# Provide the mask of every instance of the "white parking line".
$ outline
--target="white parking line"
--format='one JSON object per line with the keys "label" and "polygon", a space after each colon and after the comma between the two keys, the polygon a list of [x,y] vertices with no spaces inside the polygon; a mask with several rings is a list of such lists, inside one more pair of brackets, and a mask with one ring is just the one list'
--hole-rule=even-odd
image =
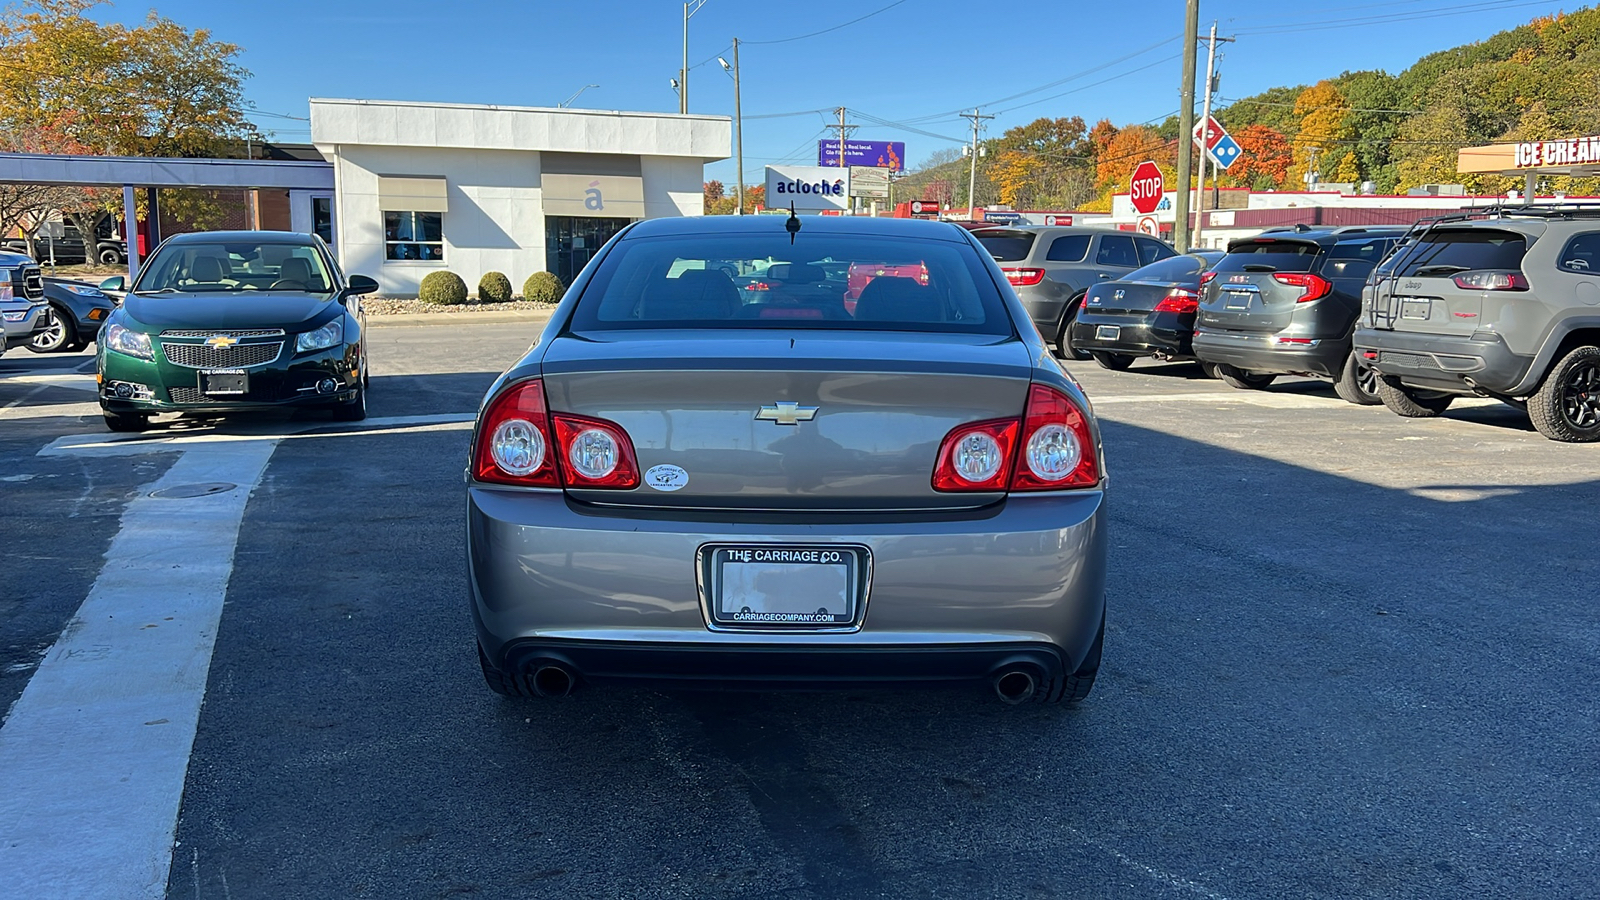
{"label": "white parking line", "polygon": [[[182,453],[175,464],[127,505],[101,571],[83,604],[37,669],[0,730],[0,898],[160,898],[165,894],[178,813],[241,523],[250,496],[280,440],[469,428],[472,414],[372,418],[358,424],[296,423],[289,433],[230,434],[202,431],[159,436],[94,434],[59,437],[39,455]],[[164,489],[220,483],[236,485],[232,490],[181,498],[154,497]]]}
{"label": "white parking line", "polygon": [[[100,574],[80,609],[36,671],[0,731],[0,897],[160,898],[165,889],[178,810],[240,525],[251,490],[258,483],[277,442],[263,441],[188,450],[164,475],[128,504]],[[152,491],[210,481],[236,484],[235,490],[185,499],[157,499]]]}

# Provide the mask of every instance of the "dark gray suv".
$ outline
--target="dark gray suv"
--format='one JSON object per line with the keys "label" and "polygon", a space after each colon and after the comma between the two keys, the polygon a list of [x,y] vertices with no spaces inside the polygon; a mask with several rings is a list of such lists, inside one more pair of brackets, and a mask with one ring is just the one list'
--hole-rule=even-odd
{"label": "dark gray suv", "polygon": [[1381,376],[1379,392],[1384,404],[1403,417],[1437,416],[1460,394],[1492,397],[1526,409],[1535,428],[1549,439],[1566,442],[1600,442],[1600,207],[1566,206],[1501,207],[1473,210],[1421,222],[1376,273],[1363,322],[1354,339],[1358,352]]}
{"label": "dark gray suv", "polygon": [[1089,353],[1072,347],[1070,331],[1087,290],[1094,284],[1118,279],[1150,263],[1176,255],[1176,251],[1166,243],[1144,235],[1087,227],[1029,227],[1021,228],[985,228],[972,234],[997,261],[1041,334],[1049,341],[1054,340],[1062,357],[1089,360]]}
{"label": "dark gray suv", "polygon": [[1354,404],[1377,405],[1376,376],[1352,352],[1352,336],[1360,311],[1362,290],[1370,274],[1406,231],[1397,227],[1312,228],[1303,226],[1270,230],[1255,237],[1232,241],[1225,256],[1205,277],[1192,344],[1195,357],[1214,366],[1222,380],[1237,388],[1263,388],[1281,374],[1311,375],[1333,380],[1338,396]]}

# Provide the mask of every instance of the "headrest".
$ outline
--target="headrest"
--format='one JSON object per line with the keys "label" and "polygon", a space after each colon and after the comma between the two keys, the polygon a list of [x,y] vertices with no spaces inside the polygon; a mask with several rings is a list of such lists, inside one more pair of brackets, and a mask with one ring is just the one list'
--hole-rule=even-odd
{"label": "headrest", "polygon": [[303,257],[293,256],[284,259],[280,265],[278,276],[278,281],[292,281],[301,283],[309,286],[312,276],[310,261]]}
{"label": "headrest", "polygon": [[787,268],[787,274],[772,276],[780,281],[800,283],[814,283],[826,280],[825,272],[819,267],[811,264],[789,264]]}
{"label": "headrest", "polygon": [[224,268],[221,260],[212,256],[198,256],[192,262],[190,269],[190,280],[197,282],[221,282],[224,276]]}
{"label": "headrest", "polygon": [[704,319],[718,320],[732,318],[740,305],[738,291],[726,273],[720,270],[692,269],[683,271],[677,278],[664,279],[651,285],[641,309],[641,317],[647,319],[683,319],[687,320]]}
{"label": "headrest", "polygon": [[934,323],[944,321],[943,310],[937,294],[931,289],[910,278],[880,276],[873,279],[862,291],[855,310],[855,319],[862,321],[880,321]]}

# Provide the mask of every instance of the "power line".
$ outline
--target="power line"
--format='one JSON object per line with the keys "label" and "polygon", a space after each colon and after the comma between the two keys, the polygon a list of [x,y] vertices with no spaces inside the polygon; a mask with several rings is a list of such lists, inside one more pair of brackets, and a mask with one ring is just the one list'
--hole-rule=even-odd
{"label": "power line", "polygon": [[1415,11],[1338,20],[1309,21],[1299,24],[1240,29],[1236,33],[1240,35],[1276,35],[1381,25],[1498,10],[1549,5],[1549,0],[1528,0],[1518,3],[1506,3],[1501,0],[1485,0],[1481,2],[1441,9]]}
{"label": "power line", "polygon": [[773,45],[802,40],[833,32],[876,16],[906,2],[906,0],[896,0],[885,6],[846,22],[834,26],[810,33],[787,38],[764,41],[741,41],[741,44],[756,45]]}
{"label": "power line", "polygon": [[1005,114],[1023,108],[1063,97],[1114,81],[1163,64],[1179,58],[1180,54],[1175,54],[1150,63],[1092,83],[1046,97],[1033,100],[1005,109],[999,110],[997,114]]}

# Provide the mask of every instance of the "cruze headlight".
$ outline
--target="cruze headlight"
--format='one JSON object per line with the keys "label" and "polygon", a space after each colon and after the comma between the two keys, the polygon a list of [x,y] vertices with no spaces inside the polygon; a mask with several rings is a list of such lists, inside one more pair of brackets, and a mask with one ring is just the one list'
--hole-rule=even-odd
{"label": "cruze headlight", "polygon": [[154,360],[150,335],[129,329],[119,324],[111,324],[107,328],[102,339],[106,349],[144,360]]}
{"label": "cruze headlight", "polygon": [[338,345],[343,342],[343,319],[339,317],[314,330],[300,334],[297,339],[296,346],[297,352],[306,352],[324,349]]}

